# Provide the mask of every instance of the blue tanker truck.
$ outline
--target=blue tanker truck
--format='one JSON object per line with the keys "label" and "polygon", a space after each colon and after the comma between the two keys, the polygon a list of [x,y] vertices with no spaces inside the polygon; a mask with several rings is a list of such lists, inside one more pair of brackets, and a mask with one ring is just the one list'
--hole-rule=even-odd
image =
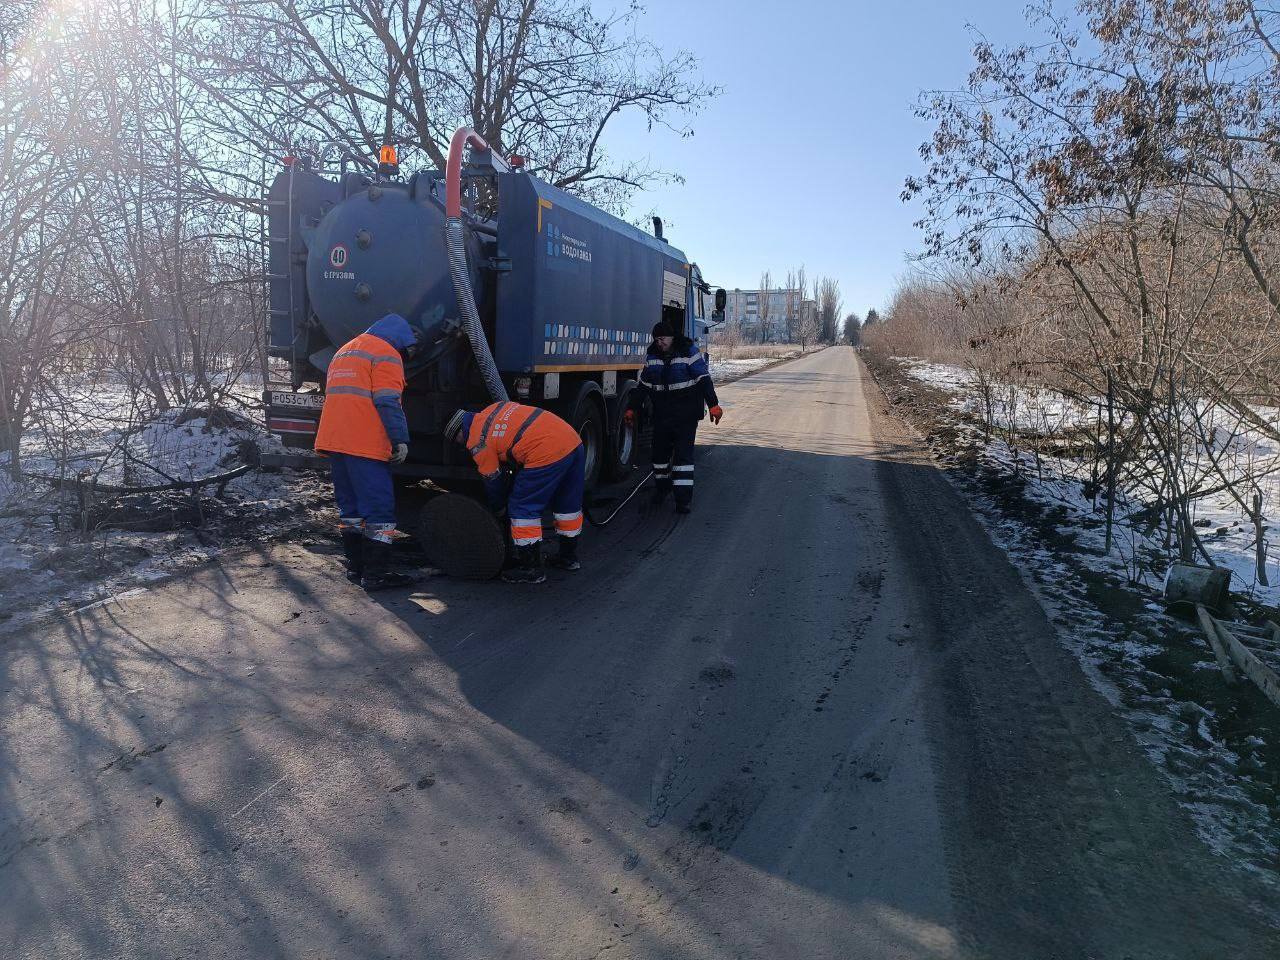
{"label": "blue tanker truck", "polygon": [[[400,175],[393,150],[384,147],[377,172],[341,170],[326,176],[301,158],[289,158],[269,190],[269,351],[289,371],[283,381],[267,385],[268,426],[290,447],[311,449],[317,427],[327,364],[341,346],[387,312],[403,315],[425,345],[407,368],[403,403],[411,435],[410,454],[398,473],[451,488],[476,479],[467,451],[442,439],[443,428],[454,410],[508,399],[552,409],[579,430],[585,448],[589,489],[603,477],[620,477],[632,467],[639,445],[635,429],[622,420],[656,321],[665,319],[705,348],[707,328],[723,315],[724,291],[711,292],[694,263],[663,239],[659,220],[653,236],[525,172],[518,157],[507,163],[466,128],[454,136],[446,169]],[[263,458],[268,465],[292,462],[287,454]]]}

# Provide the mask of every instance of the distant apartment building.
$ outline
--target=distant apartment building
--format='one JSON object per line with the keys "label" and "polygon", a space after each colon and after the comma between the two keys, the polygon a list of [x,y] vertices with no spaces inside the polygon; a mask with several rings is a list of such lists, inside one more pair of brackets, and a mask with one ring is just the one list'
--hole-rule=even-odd
{"label": "distant apartment building", "polygon": [[797,290],[782,288],[763,290],[747,290],[735,288],[727,291],[725,318],[726,324],[733,324],[741,333],[743,340],[751,342],[785,342],[796,337],[800,319],[807,304],[811,305],[814,301],[802,301]]}

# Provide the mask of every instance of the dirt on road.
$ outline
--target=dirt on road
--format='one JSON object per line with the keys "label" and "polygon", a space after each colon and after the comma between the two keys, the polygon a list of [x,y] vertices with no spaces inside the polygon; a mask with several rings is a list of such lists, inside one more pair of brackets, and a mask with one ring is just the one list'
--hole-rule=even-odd
{"label": "dirt on road", "polygon": [[1272,958],[1280,954],[1275,888],[1210,854],[1104,698],[1092,689],[1017,574],[984,533],[914,436],[891,417],[851,349],[832,348],[724,388],[725,423],[703,427],[693,516],[633,503],[608,529],[588,531],[581,570],[532,589],[434,579],[372,599],[345,581],[335,555],[291,543],[240,554],[183,581],[0,639],[0,939],[15,957],[634,958]]}

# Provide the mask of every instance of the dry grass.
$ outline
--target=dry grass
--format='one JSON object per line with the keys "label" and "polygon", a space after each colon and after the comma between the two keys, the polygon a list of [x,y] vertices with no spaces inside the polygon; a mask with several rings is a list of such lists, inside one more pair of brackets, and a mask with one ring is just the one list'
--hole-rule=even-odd
{"label": "dry grass", "polygon": [[[797,344],[740,344],[736,346],[729,346],[712,340],[711,349],[716,359],[723,360],[781,359],[801,352],[801,346]],[[823,345],[811,344],[804,349],[813,350]]]}

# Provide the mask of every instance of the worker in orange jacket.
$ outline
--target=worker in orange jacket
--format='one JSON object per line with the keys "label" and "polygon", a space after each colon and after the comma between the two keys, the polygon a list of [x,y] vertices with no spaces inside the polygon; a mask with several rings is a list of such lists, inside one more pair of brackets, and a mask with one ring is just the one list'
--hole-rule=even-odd
{"label": "worker in orange jacket", "polygon": [[314,448],[329,457],[340,517],[339,529],[348,565],[347,577],[369,591],[407,585],[412,578],[389,570],[396,520],[391,465],[403,463],[408,455],[409,433],[400,400],[405,386],[404,363],[417,346],[416,336],[408,323],[398,314],[388,314],[341,348],[331,360],[327,370],[325,398]]}
{"label": "worker in orange jacket", "polygon": [[[566,421],[546,410],[512,402],[494,403],[479,412],[457,411],[446,425],[445,437],[465,445],[480,471],[491,506],[500,513],[505,507],[516,552],[516,565],[501,575],[508,582],[539,583],[544,581],[541,546],[543,512],[551,506],[560,549],[552,564],[564,570],[578,570],[577,543],[582,530],[585,454],[578,434]],[[504,467],[516,473],[509,490],[503,472]]]}

